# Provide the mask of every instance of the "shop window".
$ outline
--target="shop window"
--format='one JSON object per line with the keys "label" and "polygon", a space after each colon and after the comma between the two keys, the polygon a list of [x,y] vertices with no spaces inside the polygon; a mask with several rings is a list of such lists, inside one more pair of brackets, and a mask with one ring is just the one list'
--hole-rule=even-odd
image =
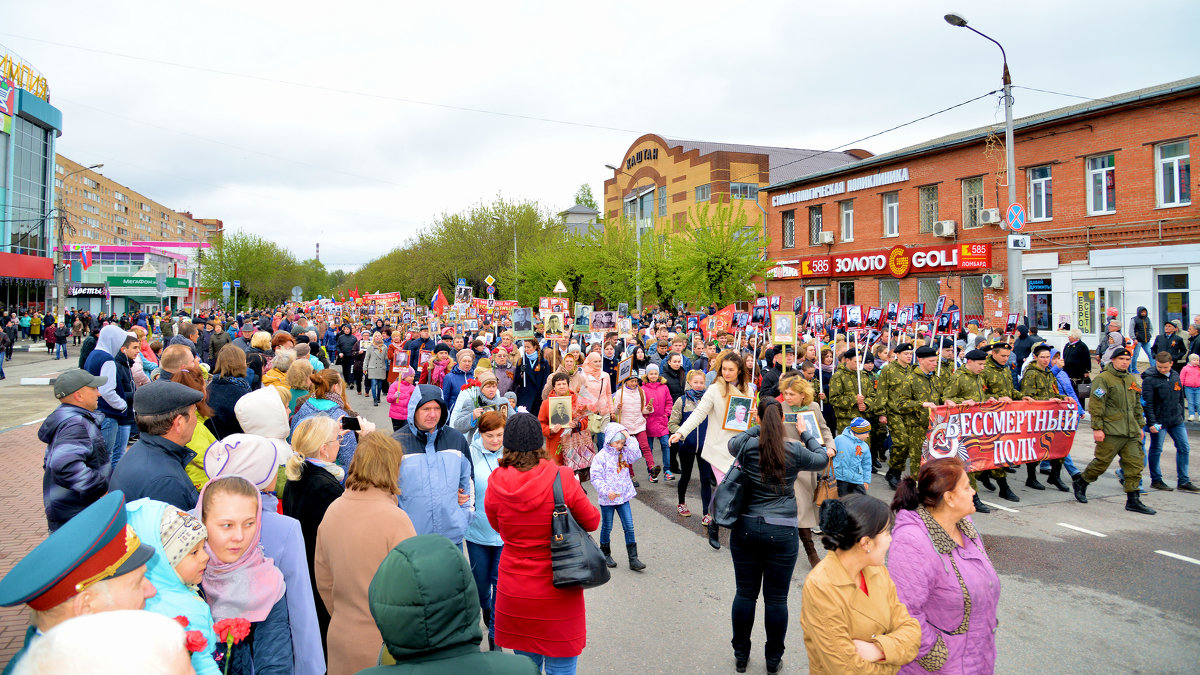
{"label": "shop window", "polygon": [[1051,279],[1047,278],[1026,279],[1026,314],[1029,326],[1035,326],[1040,329],[1049,330],[1051,326]]}
{"label": "shop window", "polygon": [[846,242],[851,242],[854,238],[854,200],[846,200],[839,203],[840,209],[841,237],[841,241]]}
{"label": "shop window", "polygon": [[963,215],[962,219],[963,227],[967,229],[980,227],[979,212],[984,207],[983,186],[983,177],[976,177],[962,180],[963,204]]}
{"label": "shop window", "polygon": [[[817,307],[823,311],[826,311],[825,298],[825,287],[808,287],[804,289],[805,297],[805,306],[809,308]],[[828,317],[828,311],[825,316]]]}
{"label": "shop window", "polygon": [[1157,167],[1156,172],[1156,188],[1157,206],[1162,207],[1184,206],[1190,204],[1190,161],[1188,140],[1158,145],[1155,149]]}
{"label": "shop window", "polygon": [[882,195],[883,225],[883,237],[895,237],[899,235],[899,192],[889,192]]}
{"label": "shop window", "polygon": [[658,189],[658,213],[659,217],[667,217],[667,192],[665,187]]}
{"label": "shop window", "polygon": [[757,199],[758,193],[758,188],[757,184],[749,183],[740,183],[734,182],[730,184],[730,191],[731,199]]}
{"label": "shop window", "polygon": [[936,278],[923,278],[918,280],[918,301],[925,303],[925,314],[932,315],[936,308],[937,300],[941,293],[939,280]]}
{"label": "shop window", "polygon": [[1111,213],[1115,213],[1115,155],[1108,154],[1087,159],[1087,198],[1088,214],[1093,215]]}
{"label": "shop window", "polygon": [[1167,321],[1180,320],[1185,328],[1189,323],[1191,312],[1189,297],[1189,275],[1185,273],[1158,274],[1159,310],[1158,314],[1160,318],[1155,326],[1155,333],[1160,332],[1163,324]]}
{"label": "shop window", "polygon": [[900,283],[899,279],[881,279],[879,282],[879,289],[880,305],[885,311],[889,302],[899,302],[899,297]]}
{"label": "shop window", "polygon": [[808,209],[810,232],[810,245],[815,246],[820,244],[820,236],[823,225],[823,211],[821,205],[813,206]]}
{"label": "shop window", "polygon": [[984,296],[982,275],[961,277],[962,291],[962,324],[965,328],[966,322],[972,319],[979,320],[982,326],[984,322]]}
{"label": "shop window", "polygon": [[933,224],[939,219],[938,198],[938,185],[923,186],[919,188],[918,194],[920,218],[920,226],[919,231],[922,233],[932,233],[933,229]]}
{"label": "shop window", "polygon": [[705,202],[709,201],[711,194],[711,185],[707,184],[706,185],[702,185],[695,188],[695,198],[696,202]]}
{"label": "shop window", "polygon": [[1034,167],[1029,170],[1029,198],[1030,208],[1029,213],[1031,221],[1043,221],[1052,219],[1053,214],[1051,166]]}
{"label": "shop window", "polygon": [[839,305],[852,305],[856,304],[855,299],[855,282],[851,281],[838,282],[838,293]]}
{"label": "shop window", "polygon": [[786,249],[790,249],[795,247],[795,210],[783,211],[782,234],[782,247]]}

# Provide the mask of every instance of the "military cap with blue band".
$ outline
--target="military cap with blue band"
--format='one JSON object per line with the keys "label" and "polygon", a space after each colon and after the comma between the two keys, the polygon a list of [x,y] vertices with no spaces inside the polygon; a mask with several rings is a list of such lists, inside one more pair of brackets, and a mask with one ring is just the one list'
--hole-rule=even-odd
{"label": "military cap with blue band", "polygon": [[34,610],[45,611],[55,607],[100,581],[128,573],[145,564],[155,554],[152,547],[141,543],[133,529],[127,525],[124,495],[120,490],[106,495],[79,513],[58,529],[19,562],[0,581],[0,606],[28,605]]}

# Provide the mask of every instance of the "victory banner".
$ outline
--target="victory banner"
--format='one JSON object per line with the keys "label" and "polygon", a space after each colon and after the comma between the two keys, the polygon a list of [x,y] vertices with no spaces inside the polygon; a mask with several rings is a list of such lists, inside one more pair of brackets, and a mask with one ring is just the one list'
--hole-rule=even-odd
{"label": "victory banner", "polygon": [[1041,401],[987,402],[970,405],[944,404],[930,410],[930,422],[922,453],[922,462],[954,455],[964,460],[968,473],[1064,457],[1069,453],[1077,427],[1080,412],[1074,401]]}

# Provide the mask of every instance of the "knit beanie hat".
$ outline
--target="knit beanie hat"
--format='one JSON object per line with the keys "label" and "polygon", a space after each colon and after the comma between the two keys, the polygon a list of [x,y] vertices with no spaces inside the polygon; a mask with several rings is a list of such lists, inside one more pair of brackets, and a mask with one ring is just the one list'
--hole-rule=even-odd
{"label": "knit beanie hat", "polygon": [[475,375],[475,379],[479,382],[481,387],[491,382],[494,383],[499,381],[493,370],[487,369],[485,370],[476,370]]}
{"label": "knit beanie hat", "polygon": [[545,440],[542,434],[541,425],[537,417],[528,413],[516,413],[509,417],[505,426],[503,446],[507,451],[522,452],[534,452],[542,448]]}
{"label": "knit beanie hat", "polygon": [[164,554],[169,566],[173,568],[201,542],[207,538],[206,528],[195,516],[174,507],[169,507],[164,509],[160,525],[160,538],[162,542]]}
{"label": "knit beanie hat", "polygon": [[856,417],[851,422],[849,427],[854,434],[868,433],[870,430],[870,425],[868,421],[860,417]]}
{"label": "knit beanie hat", "polygon": [[276,486],[278,469],[293,454],[289,445],[283,441],[250,434],[231,434],[223,439],[215,442],[206,450],[203,463],[206,475],[211,479],[232,475],[242,476],[254,484],[261,491],[273,492]]}

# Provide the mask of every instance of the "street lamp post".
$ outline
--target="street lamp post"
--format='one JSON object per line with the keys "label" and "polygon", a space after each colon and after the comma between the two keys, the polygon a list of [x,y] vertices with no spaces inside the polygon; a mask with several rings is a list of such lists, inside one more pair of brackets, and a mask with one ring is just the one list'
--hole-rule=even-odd
{"label": "street lamp post", "polygon": [[[514,220],[513,225],[514,259],[514,299],[519,302],[519,289],[518,268],[517,257],[518,253],[517,244],[517,232],[516,223]],[[494,222],[498,225],[503,225],[503,219],[497,214],[492,216]]]}
{"label": "street lamp post", "polygon": [[[635,228],[635,236],[636,258],[637,263],[635,280],[636,310],[640,316],[643,309],[642,301],[641,278],[641,260],[640,237],[641,225],[635,214],[634,222]],[[604,167],[615,172],[624,174],[632,179],[631,175],[615,166],[607,163]],[[636,184],[631,189],[636,190]],[[635,192],[635,205],[637,199]]]}
{"label": "street lamp post", "polygon": [[[58,224],[55,251],[55,276],[58,311],[65,318],[65,309],[66,275],[63,266],[63,237],[64,229],[68,226],[61,191],[57,196],[57,215]],[[105,164],[100,163],[81,168],[63,175],[62,181],[65,189],[66,179],[75,174],[95,169],[102,168]]]}
{"label": "street lamp post", "polygon": [[[1005,138],[1006,172],[1009,205],[1017,203],[1015,169],[1014,135],[1012,109],[1012,83],[1004,48],[998,41],[968,25],[967,21],[961,14],[951,13],[944,16],[945,21],[953,26],[966,28],[995,44],[1001,51],[1003,63],[1002,79],[1005,115]],[[1007,273],[1009,313],[1021,312],[1022,253],[1020,249],[1007,248]]]}

